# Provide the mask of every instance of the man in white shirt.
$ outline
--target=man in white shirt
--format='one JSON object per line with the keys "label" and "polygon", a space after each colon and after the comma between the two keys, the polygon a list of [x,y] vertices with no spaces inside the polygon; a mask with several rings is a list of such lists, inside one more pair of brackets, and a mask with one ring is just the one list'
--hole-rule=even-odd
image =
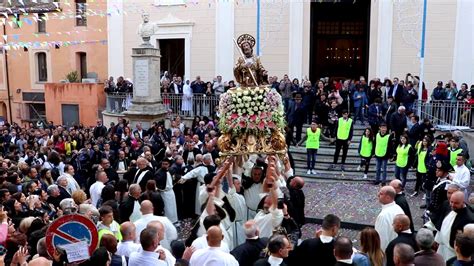
{"label": "man in white shirt", "polygon": [[396,204],[394,200],[396,193],[395,189],[390,186],[384,186],[379,190],[378,195],[379,202],[382,204],[382,209],[376,219],[375,225],[375,229],[378,233],[380,237],[381,245],[381,249],[385,250],[390,242],[397,237],[397,233],[394,230],[392,225],[394,219],[396,215],[401,214],[405,214],[401,207]]}
{"label": "man in white shirt", "polygon": [[157,230],[155,229],[146,229],[141,232],[140,237],[140,241],[142,250],[138,252],[134,252],[130,254],[128,265],[133,266],[169,266],[164,260],[165,255],[163,251],[158,255],[155,251],[159,245],[160,239],[159,241]]}
{"label": "man in white shirt", "polygon": [[207,231],[207,241],[209,246],[208,248],[196,250],[192,255],[190,261],[190,265],[209,265],[232,266],[237,266],[239,265],[237,261],[231,254],[224,252],[220,249],[221,242],[223,238],[222,231],[219,226],[211,226]]}
{"label": "man in white shirt", "polygon": [[165,237],[161,241],[161,245],[170,250],[170,245],[171,241],[177,239],[178,235],[177,236],[177,231],[175,227],[167,217],[163,216],[157,216],[153,215],[154,208],[152,202],[148,200],[144,200],[141,204],[140,210],[142,214],[142,218],[141,218],[134,223],[136,227],[137,236],[136,238],[136,242],[140,242],[140,234],[147,226],[150,222],[155,221],[160,221],[163,225],[165,229]]}
{"label": "man in white shirt", "polygon": [[108,177],[104,171],[98,171],[96,174],[96,182],[91,186],[89,190],[91,199],[91,204],[95,207],[97,207],[97,203],[101,197],[101,193],[103,188],[105,187],[105,183],[108,181]]}
{"label": "man in white shirt", "polygon": [[462,154],[458,154],[456,160],[456,165],[454,168],[455,172],[454,174],[450,174],[450,178],[453,182],[454,183],[460,186],[461,190],[465,193],[465,197],[466,202],[468,200],[468,196],[467,189],[469,188],[470,182],[470,172],[466,165],[465,166],[466,159],[464,155]]}
{"label": "man in white shirt", "polygon": [[[160,243],[162,242],[165,236],[165,228],[163,224],[159,221],[152,221],[147,225],[146,229],[152,229],[156,230]],[[164,260],[168,265],[169,266],[174,266],[176,262],[175,258],[168,249],[163,247],[162,245],[158,245],[158,247],[154,251],[158,254],[157,255],[162,252],[165,254]]]}
{"label": "man in white shirt", "polygon": [[120,256],[130,257],[130,253],[138,251],[141,249],[141,245],[134,242],[136,238],[136,229],[135,225],[131,222],[123,222],[120,227],[120,231],[122,235],[122,240],[117,246],[117,250],[116,254]]}
{"label": "man in white shirt", "polygon": [[[273,233],[273,229],[281,225],[284,217],[284,210],[277,208],[278,202],[277,193],[276,191],[277,187],[274,183],[270,190],[269,195],[265,196],[264,200],[263,209],[258,212],[254,218],[255,221],[259,228],[261,229],[260,234],[261,237],[271,237]],[[286,211],[285,213],[287,216],[288,214]]]}

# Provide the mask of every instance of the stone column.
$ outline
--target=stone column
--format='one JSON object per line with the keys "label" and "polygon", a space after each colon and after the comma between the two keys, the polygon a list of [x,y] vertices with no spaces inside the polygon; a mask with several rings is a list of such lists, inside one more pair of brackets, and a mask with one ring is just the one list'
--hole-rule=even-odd
{"label": "stone column", "polygon": [[133,79],[134,83],[132,104],[128,111],[124,112],[125,116],[129,119],[132,126],[135,127],[136,123],[141,122],[144,128],[150,127],[152,122],[161,120],[166,117],[167,111],[162,102],[161,96],[160,79],[160,50],[152,47],[132,48],[133,72]]}

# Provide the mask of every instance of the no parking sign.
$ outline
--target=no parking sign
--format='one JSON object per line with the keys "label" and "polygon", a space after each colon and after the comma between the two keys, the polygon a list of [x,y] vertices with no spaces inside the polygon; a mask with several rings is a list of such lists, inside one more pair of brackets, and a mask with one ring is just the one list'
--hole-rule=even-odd
{"label": "no parking sign", "polygon": [[[87,245],[89,256],[92,254],[97,247],[98,243],[98,235],[96,225],[89,219],[82,215],[72,214],[63,216],[54,221],[47,230],[46,235],[46,240],[47,250],[50,256],[53,256],[56,246],[66,247],[70,247],[77,243],[79,245],[84,242]],[[68,257],[72,256],[68,249]],[[80,257],[80,254],[75,255]]]}

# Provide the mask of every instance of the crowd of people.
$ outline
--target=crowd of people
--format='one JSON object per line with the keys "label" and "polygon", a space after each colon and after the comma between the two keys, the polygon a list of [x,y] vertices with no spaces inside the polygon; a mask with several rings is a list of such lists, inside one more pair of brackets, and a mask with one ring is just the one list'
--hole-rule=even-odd
{"label": "crowd of people", "polygon": [[[400,90],[411,92],[410,86],[389,88],[380,93],[382,84],[375,80],[366,85],[365,80],[328,83],[325,79],[316,83],[317,89],[313,89],[309,81],[303,81],[303,88],[286,76],[281,81],[271,76],[271,86],[281,93],[288,121],[287,144],[305,144],[308,151],[308,170],[312,175],[320,139],[326,137],[337,146],[332,169],[335,169],[342,148],[342,171],[355,122],[350,118],[352,110],[363,123],[366,115],[357,108],[369,106],[367,114],[369,123],[360,144],[361,164],[367,170],[371,156],[377,159],[377,185],[382,184],[377,197],[383,208],[374,223],[375,227],[361,230],[359,251],[355,249],[351,239],[340,235],[341,219],[333,214],[326,215],[314,236],[303,241],[301,229],[305,222],[304,179],[295,175],[295,168],[291,152],[280,158],[272,155],[255,155],[220,158],[217,142],[219,136],[218,113],[212,112],[210,117],[195,117],[191,126],[186,126],[180,116],[169,117],[169,121],[156,122],[144,129],[141,123],[132,126],[124,119],[105,127],[99,119],[94,127],[79,125],[69,128],[51,123],[21,127],[15,123],[2,125],[0,169],[0,221],[0,248],[1,258],[6,265],[69,265],[68,256],[58,248],[52,255],[47,252],[45,235],[50,224],[59,217],[75,213],[84,215],[96,223],[99,240],[99,246],[82,265],[285,265],[447,265],[472,265],[474,245],[474,210],[469,200],[470,174],[465,162],[469,155],[466,143],[458,135],[446,134],[438,138],[429,120],[419,124],[415,115],[407,118],[405,111],[411,109],[409,100],[397,96]],[[423,190],[426,196],[426,227],[414,234],[414,224],[404,192],[408,168],[413,166],[417,172],[417,192]],[[227,85],[218,76],[215,82],[205,86],[199,78],[192,82],[186,81],[194,94],[197,88],[216,94],[225,92]],[[389,159],[396,160],[396,178],[387,184],[386,164]],[[162,80],[163,87],[176,88],[175,78],[164,76]],[[192,221],[193,227],[189,233],[183,232],[184,221]],[[300,127],[305,123],[311,124],[303,139]],[[369,96],[367,102],[357,103],[364,92]],[[374,106],[376,110],[376,122],[370,110]],[[411,85],[418,86],[415,76]],[[111,81],[108,86],[118,89]]]}

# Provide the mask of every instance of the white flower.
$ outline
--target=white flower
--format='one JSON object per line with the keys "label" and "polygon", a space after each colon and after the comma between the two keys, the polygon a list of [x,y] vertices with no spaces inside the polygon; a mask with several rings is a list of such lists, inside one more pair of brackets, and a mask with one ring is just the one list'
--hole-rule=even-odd
{"label": "white flower", "polygon": [[262,100],[263,98],[260,94],[257,98],[258,100]]}
{"label": "white flower", "polygon": [[248,108],[250,106],[249,103],[245,103],[245,107]]}
{"label": "white flower", "polygon": [[250,94],[253,95],[255,95],[255,90],[251,90]]}
{"label": "white flower", "polygon": [[255,102],[251,102],[251,104],[250,102],[251,106],[255,106]]}
{"label": "white flower", "polygon": [[242,99],[239,98],[237,101],[238,103],[242,103]]}
{"label": "white flower", "polygon": [[259,105],[259,110],[263,111],[265,107],[261,105],[260,107]]}
{"label": "white flower", "polygon": [[243,93],[243,95],[248,95],[249,94],[248,90],[244,90]]}
{"label": "white flower", "polygon": [[254,107],[253,110],[257,112],[259,109],[258,107]]}
{"label": "white flower", "polygon": [[249,115],[254,115],[254,113],[255,112],[251,111],[250,110]]}
{"label": "white flower", "polygon": [[241,97],[242,95],[242,93],[240,91],[236,93],[238,97]]}

